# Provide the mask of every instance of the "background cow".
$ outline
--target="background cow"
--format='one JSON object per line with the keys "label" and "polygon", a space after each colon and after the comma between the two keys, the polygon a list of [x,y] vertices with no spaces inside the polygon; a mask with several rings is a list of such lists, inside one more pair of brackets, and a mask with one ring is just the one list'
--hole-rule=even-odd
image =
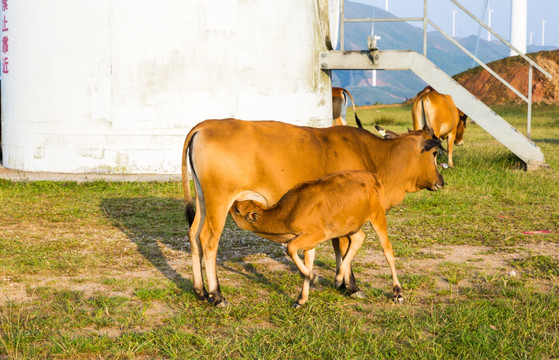
{"label": "background cow", "polygon": [[[402,202],[406,192],[414,192],[423,189],[436,190],[443,185],[443,177],[437,172],[436,157],[438,140],[433,139],[433,133],[425,131],[416,131],[388,140],[382,139],[363,129],[346,126],[337,126],[325,128],[301,127],[274,121],[247,121],[227,119],[223,120],[207,120],[195,126],[186,137],[183,150],[182,176],[187,218],[190,224],[189,239],[191,244],[194,291],[200,299],[205,299],[217,305],[225,305],[225,300],[220,291],[216,268],[216,257],[219,240],[229,211],[235,201],[254,200],[268,207],[276,202],[292,187],[303,182],[317,179],[331,173],[346,170],[367,170],[377,175],[385,187],[385,201],[388,206]],[[349,247],[349,241],[346,237],[333,240],[339,272],[339,266]],[[190,195],[189,166],[191,171],[196,193],[196,213]],[[209,294],[204,288],[201,263],[203,256],[205,260]],[[350,283],[343,282],[350,293],[359,291],[352,276]]]}
{"label": "background cow", "polygon": [[419,130],[426,126],[433,131],[436,136],[442,139],[447,139],[448,161],[450,167],[454,167],[453,158],[453,144],[462,145],[466,124],[467,115],[466,115],[456,107],[450,95],[442,94],[438,92],[430,86],[428,86],[420,92],[419,92],[414,100],[412,108],[412,114],[414,130]]}
{"label": "background cow", "polygon": [[347,106],[348,102],[348,98],[351,99],[356,123],[358,127],[363,128],[362,124],[356,113],[355,104],[352,95],[345,89],[337,87],[332,87],[332,96],[333,118],[333,125],[347,125],[347,122],[342,118],[342,114],[343,106]]}

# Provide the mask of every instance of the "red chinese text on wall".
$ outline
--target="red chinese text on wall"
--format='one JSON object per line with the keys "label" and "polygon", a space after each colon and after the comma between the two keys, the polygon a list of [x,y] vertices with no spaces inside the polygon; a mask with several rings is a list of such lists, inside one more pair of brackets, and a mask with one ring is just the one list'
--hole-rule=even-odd
{"label": "red chinese text on wall", "polygon": [[1,26],[2,36],[2,74],[9,74],[9,61],[8,57],[9,47],[9,43],[8,12],[8,0],[2,0],[2,22]]}

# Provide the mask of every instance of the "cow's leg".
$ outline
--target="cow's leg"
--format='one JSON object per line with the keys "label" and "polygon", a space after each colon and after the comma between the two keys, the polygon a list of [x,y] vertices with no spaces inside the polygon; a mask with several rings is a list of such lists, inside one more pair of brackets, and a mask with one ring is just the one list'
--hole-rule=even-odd
{"label": "cow's leg", "polygon": [[216,261],[219,242],[225,223],[226,218],[228,211],[227,205],[219,204],[220,205],[206,203],[206,215],[205,220],[202,224],[199,235],[200,243],[204,255],[209,294],[207,299],[216,306],[226,306],[228,301],[222,296],[217,275]]}
{"label": "cow's leg", "polygon": [[387,225],[385,213],[384,211],[379,209],[377,213],[370,219],[373,227],[379,238],[380,243],[383,249],[385,257],[389,265],[393,279],[393,300],[397,303],[402,303],[404,299],[401,286],[398,280],[395,265],[395,258],[392,246],[389,240],[387,233]]}
{"label": "cow's leg", "polygon": [[350,246],[351,241],[349,237],[338,238],[332,239],[332,243],[335,251],[336,257],[336,277],[341,275],[344,281],[340,284],[335,284],[336,288],[340,288],[345,289],[346,293],[352,296],[360,297],[364,297],[363,292],[357,287],[354,275],[351,266],[351,262],[348,266],[348,275],[341,273],[341,264],[347,253]]}
{"label": "cow's leg", "polygon": [[197,196],[196,201],[196,207],[198,210],[195,214],[193,222],[189,230],[189,239],[191,248],[193,279],[193,286],[196,296],[201,300],[208,300],[208,294],[204,286],[202,271],[202,260],[203,254],[200,242],[200,224],[204,222],[205,212],[203,208],[202,210]]}
{"label": "cow's leg", "polygon": [[453,158],[453,149],[455,138],[455,134],[451,132],[448,136],[447,140],[448,160],[449,167],[454,167]]}
{"label": "cow's leg", "polygon": [[350,236],[350,242],[349,247],[341,264],[340,265],[340,272],[336,275],[335,286],[338,287],[344,282],[348,283],[352,280],[349,279],[353,276],[350,266],[351,266],[351,262],[357,251],[361,246],[366,236],[364,232],[362,230]]}
{"label": "cow's leg", "polygon": [[[292,259],[302,275],[304,279],[303,284],[303,289],[298,300],[294,303],[294,307],[300,307],[307,301],[308,297],[309,287],[312,275],[312,265],[314,261],[315,253],[315,246],[323,239],[318,235],[312,233],[308,234],[303,234],[290,241],[287,246],[287,253]],[[296,251],[302,248],[309,248],[309,247],[313,249],[305,251],[305,264],[300,258]]]}

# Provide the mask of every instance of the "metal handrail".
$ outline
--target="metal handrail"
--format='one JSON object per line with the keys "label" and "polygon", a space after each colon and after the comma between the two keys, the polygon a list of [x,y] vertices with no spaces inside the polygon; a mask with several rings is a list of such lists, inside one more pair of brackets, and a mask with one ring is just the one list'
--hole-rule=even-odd
{"label": "metal handrail", "polygon": [[519,50],[513,45],[489,27],[469,11],[461,5],[458,1],[454,0],[449,0],[457,6],[463,11],[467,14],[479,24],[487,30],[506,45],[534,67],[543,74],[550,79],[553,77],[535,62]]}
{"label": "metal handrail", "polygon": [[528,84],[528,95],[526,96],[511,85],[452,37],[447,34],[427,17],[427,0],[424,0],[424,12],[423,17],[397,18],[378,18],[346,19],[344,13],[345,3],[341,0],[341,24],[340,49],[344,51],[344,30],[346,22],[398,22],[419,21],[423,21],[423,55],[427,58],[427,24],[431,25],[436,30],[471,58],[528,104],[527,117],[527,137],[531,138],[531,118],[532,96],[532,80],[534,67],[551,80],[552,76],[535,62],[519,50],[513,45],[489,27],[464,7],[456,0],[449,0],[508,47],[529,63]]}

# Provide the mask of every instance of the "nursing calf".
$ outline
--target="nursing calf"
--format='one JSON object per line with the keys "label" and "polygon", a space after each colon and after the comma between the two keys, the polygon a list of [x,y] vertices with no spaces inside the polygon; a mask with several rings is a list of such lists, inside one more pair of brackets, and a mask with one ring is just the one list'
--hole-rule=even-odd
{"label": "nursing calf", "polygon": [[[340,272],[336,277],[336,286],[340,286],[344,279],[348,281],[351,273],[350,264],[355,254],[365,239],[365,235],[361,228],[369,220],[378,236],[391,269],[394,281],[394,295],[397,302],[402,301],[401,288],[396,275],[394,254],[387,233],[384,198],[384,187],[376,176],[367,171],[345,171],[331,174],[317,180],[299,184],[286,193],[276,204],[267,209],[260,203],[250,200],[235,202],[232,208],[231,215],[240,228],[254,232],[260,236],[273,241],[287,244],[287,253],[293,260],[304,278],[301,294],[293,306],[298,307],[304,305],[308,299],[310,282],[313,276],[312,270],[315,254],[315,247],[320,243],[329,239],[347,236],[351,239],[349,248],[340,266]],[[304,264],[297,254],[298,249],[304,249]]]}

